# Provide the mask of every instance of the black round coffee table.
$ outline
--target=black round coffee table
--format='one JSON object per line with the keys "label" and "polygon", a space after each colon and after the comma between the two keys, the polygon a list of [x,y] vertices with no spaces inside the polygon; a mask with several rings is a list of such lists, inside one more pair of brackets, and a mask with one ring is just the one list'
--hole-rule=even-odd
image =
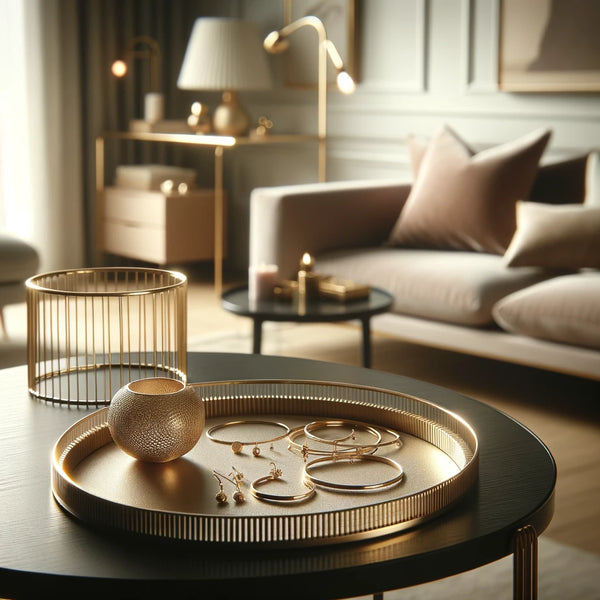
{"label": "black round coffee table", "polygon": [[[411,586],[473,569],[515,553],[515,598],[536,598],[536,534],[542,533],[552,518],[556,468],[548,449],[531,431],[492,407],[453,391],[421,381],[379,371],[321,361],[258,355],[190,352],[188,375],[190,382],[281,379],[338,382],[394,390],[431,401],[464,418],[478,434],[480,455],[479,477],[470,493],[448,511],[412,530],[375,539],[326,546],[310,545],[299,548],[269,548],[228,545],[223,547],[134,535],[92,527],[65,513],[51,497],[51,449],[65,429],[95,409],[87,408],[67,409],[33,399],[27,393],[27,367],[0,370],[0,412],[0,504],[3,510],[0,531],[0,597],[26,599],[43,597],[63,600],[121,598],[160,600],[167,598],[260,598],[264,600],[320,598],[327,600],[374,594],[380,598],[385,591]],[[146,470],[150,490],[161,472],[166,486],[173,473],[167,468]]]}
{"label": "black round coffee table", "polygon": [[370,321],[372,316],[389,311],[394,299],[392,295],[380,288],[371,288],[369,297],[343,302],[319,299],[307,300],[304,304],[295,300],[287,301],[276,299],[261,300],[253,302],[248,298],[248,286],[239,286],[224,292],[222,296],[222,305],[225,310],[253,320],[253,352],[260,355],[262,342],[262,323],[268,321],[306,323],[328,323],[355,320],[360,320],[362,325],[362,366],[371,367],[371,340]]}

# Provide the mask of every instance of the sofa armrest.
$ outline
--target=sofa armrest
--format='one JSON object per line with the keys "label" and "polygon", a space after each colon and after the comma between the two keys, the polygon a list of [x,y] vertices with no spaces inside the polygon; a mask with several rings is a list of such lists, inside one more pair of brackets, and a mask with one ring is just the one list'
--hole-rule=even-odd
{"label": "sofa armrest", "polygon": [[302,253],[307,252],[317,256],[321,253],[343,248],[364,247],[380,245],[387,239],[410,191],[411,184],[394,180],[386,181],[371,180],[367,181],[333,182],[257,188],[250,193],[250,239],[249,258],[250,265],[264,264],[278,264],[282,278],[295,278]]}

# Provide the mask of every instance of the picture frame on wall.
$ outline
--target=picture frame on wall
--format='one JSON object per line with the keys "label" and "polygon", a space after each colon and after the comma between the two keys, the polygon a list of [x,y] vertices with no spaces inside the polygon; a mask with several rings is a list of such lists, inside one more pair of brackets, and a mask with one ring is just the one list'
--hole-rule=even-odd
{"label": "picture frame on wall", "polygon": [[500,90],[511,92],[600,92],[600,2],[596,0],[526,0],[500,0],[500,36],[498,80]]}
{"label": "picture frame on wall", "polygon": [[[284,0],[284,25],[287,25],[302,17],[310,15],[318,17],[324,25],[328,39],[334,43],[344,63],[346,71],[357,81],[356,62],[356,0]],[[294,32],[284,59],[284,79],[286,87],[303,88],[316,88],[318,79],[318,37],[314,28],[307,26]],[[335,84],[336,73],[328,59],[328,83]]]}

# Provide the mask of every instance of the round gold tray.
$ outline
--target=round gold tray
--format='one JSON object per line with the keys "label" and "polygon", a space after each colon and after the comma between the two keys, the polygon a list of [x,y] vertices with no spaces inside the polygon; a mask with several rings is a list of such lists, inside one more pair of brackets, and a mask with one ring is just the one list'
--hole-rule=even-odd
{"label": "round gold tray", "polygon": [[[440,514],[467,492],[478,476],[478,443],[476,433],[461,417],[425,400],[388,390],[327,382],[269,380],[194,384],[205,401],[207,424],[197,447],[183,457],[168,464],[140,463],[119,450],[113,442],[107,424],[107,408],[100,409],[75,423],[56,442],[52,459],[52,491],[60,506],[88,524],[159,537],[209,543],[242,543],[278,545],[329,544],[385,535],[413,527]],[[243,418],[279,421],[293,428],[321,418],[353,419],[400,432],[402,448],[391,445],[379,449],[377,455],[388,456],[403,466],[404,480],[390,488],[361,492],[342,492],[320,488],[311,499],[294,505],[261,502],[249,494],[250,482],[268,474],[273,461],[287,482],[301,482],[304,463],[301,457],[289,451],[286,439],[262,445],[260,456],[253,456],[252,445],[245,446],[241,454],[233,454],[229,445],[216,443],[206,438],[206,431],[213,425]],[[219,487],[212,470],[228,475],[234,468],[244,474],[245,503],[237,504],[231,499],[235,488],[224,480],[229,502],[220,505],[214,500]],[[377,479],[382,464],[373,462],[375,471],[368,473]]]}

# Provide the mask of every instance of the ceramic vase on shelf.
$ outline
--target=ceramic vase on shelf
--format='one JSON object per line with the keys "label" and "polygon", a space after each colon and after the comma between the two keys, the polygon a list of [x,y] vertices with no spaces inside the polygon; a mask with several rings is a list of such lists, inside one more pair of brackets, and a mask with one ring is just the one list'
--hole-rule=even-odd
{"label": "ceramic vase on shelf", "polygon": [[122,450],[135,458],[143,461],[161,463],[176,459],[187,453],[196,445],[203,431],[205,420],[204,406],[201,398],[194,388],[174,379],[157,377],[136,380],[127,384],[117,391],[113,397],[108,410],[108,426],[115,444]]}

